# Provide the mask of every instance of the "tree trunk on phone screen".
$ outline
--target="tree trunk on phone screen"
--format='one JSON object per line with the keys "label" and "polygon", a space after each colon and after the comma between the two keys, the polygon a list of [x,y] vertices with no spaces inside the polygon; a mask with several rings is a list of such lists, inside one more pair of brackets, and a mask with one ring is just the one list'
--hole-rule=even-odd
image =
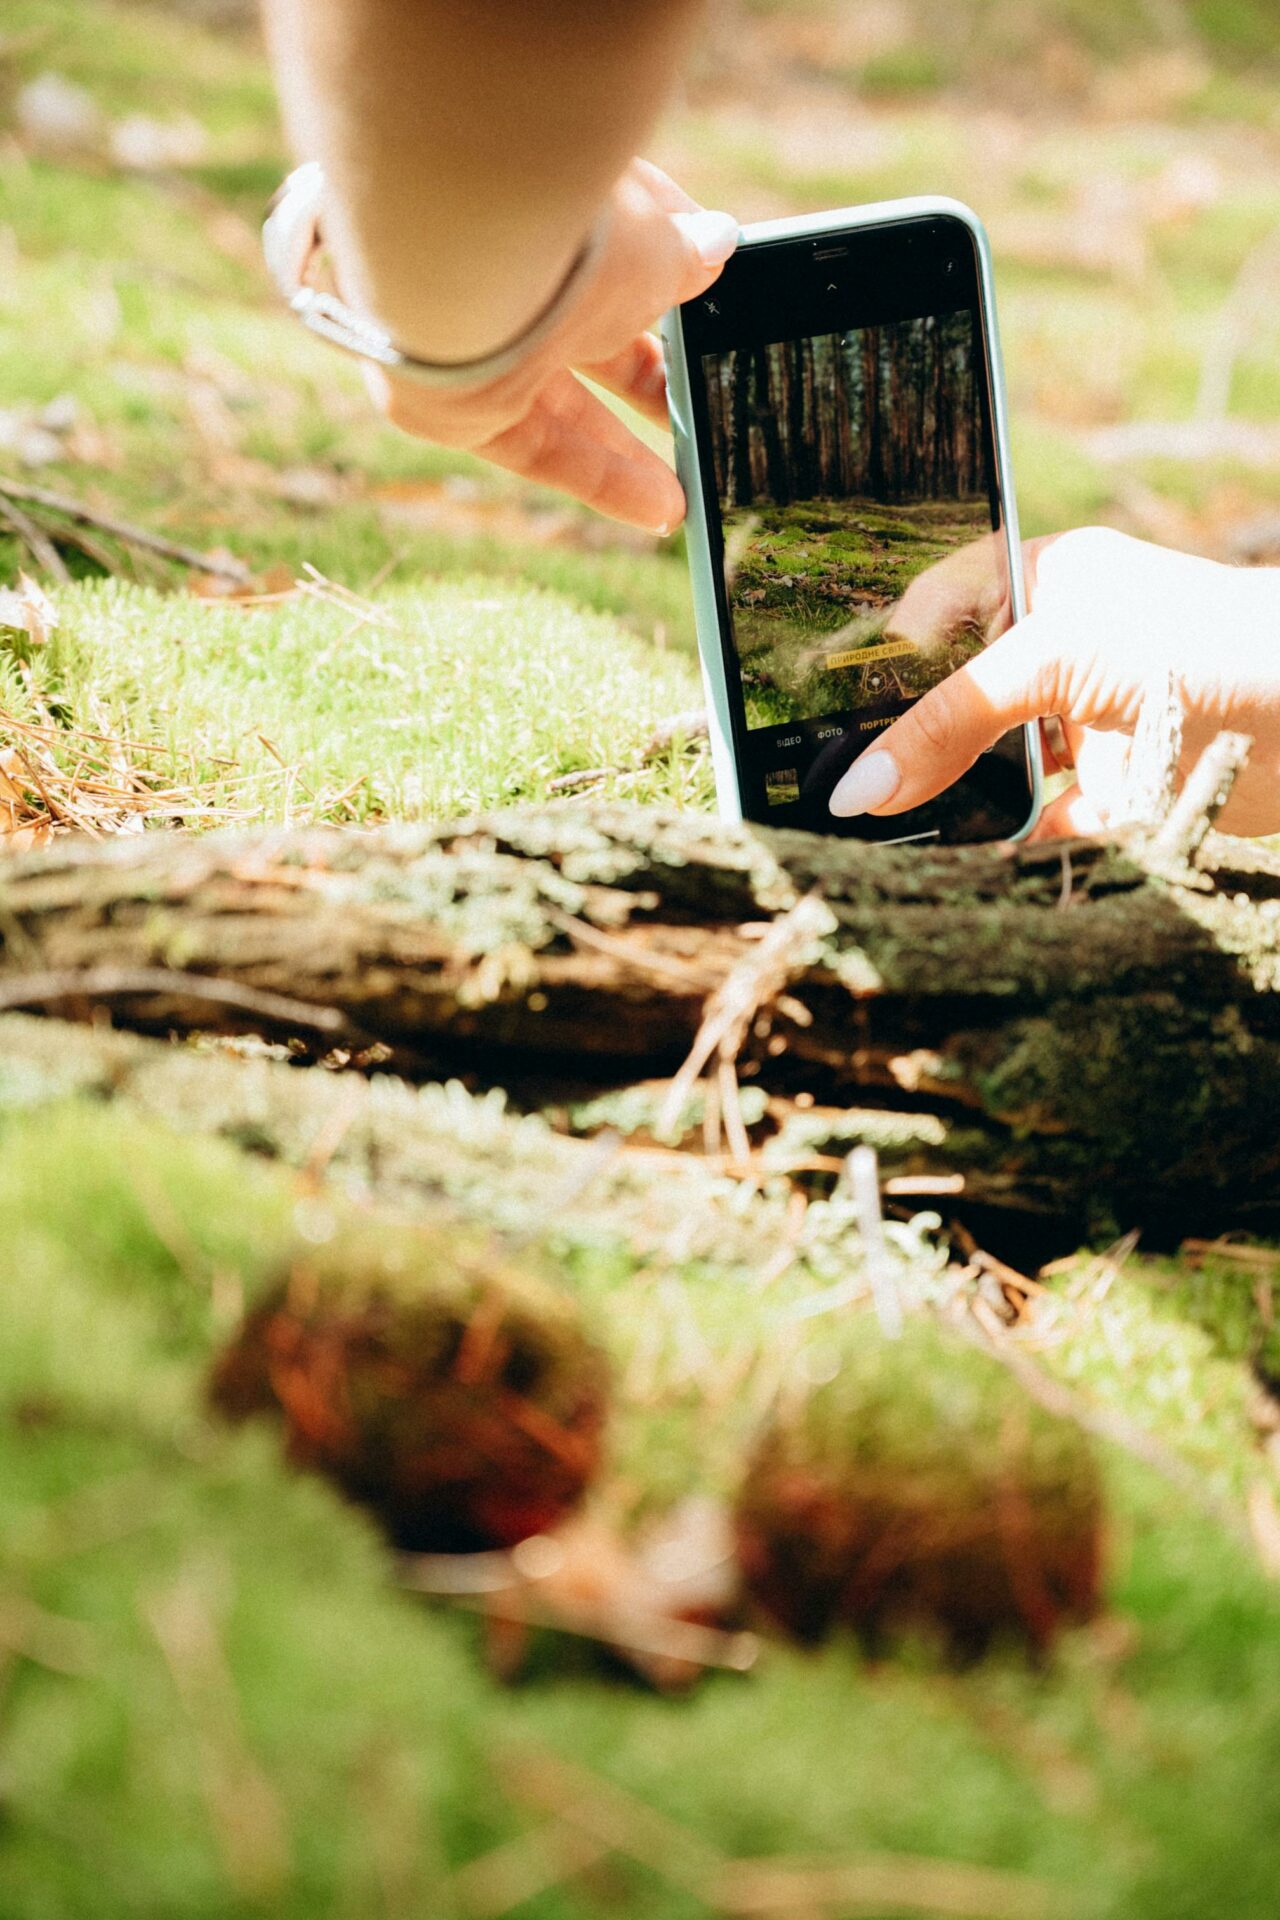
{"label": "tree trunk on phone screen", "polygon": [[730,504],[736,506],[749,505],[754,499],[751,442],[751,421],[748,386],[748,356],[741,350],[727,357],[728,381],[731,399],[729,438],[732,451],[731,466],[733,480]]}
{"label": "tree trunk on phone screen", "polygon": [[836,442],[836,460],[840,494],[847,496],[855,492],[854,429],[858,406],[856,386],[851,375],[851,352],[848,336],[842,336],[835,344],[836,380],[835,434]]}
{"label": "tree trunk on phone screen", "polygon": [[885,487],[884,453],[882,439],[880,328],[868,328],[863,335],[863,389],[866,491],[874,499],[883,499]]}
{"label": "tree trunk on phone screen", "polygon": [[771,500],[780,505],[789,504],[792,494],[790,463],[783,438],[783,428],[787,414],[775,387],[775,372],[779,364],[786,365],[791,354],[773,354],[767,346],[760,346],[755,355],[755,416],[761,443],[765,490]]}
{"label": "tree trunk on phone screen", "polygon": [[936,327],[934,331],[932,362],[933,370],[931,424],[931,443],[932,486],[935,493],[941,489],[944,466],[942,450],[946,400],[945,361]]}
{"label": "tree trunk on phone screen", "polygon": [[718,498],[727,503],[731,501],[731,450],[728,437],[729,415],[723,403],[722,392],[725,375],[722,367],[707,379],[708,406],[707,411],[714,479]]}
{"label": "tree trunk on phone screen", "polygon": [[806,339],[800,343],[792,392],[791,440],[799,463],[799,479],[803,498],[811,498],[816,490],[815,452],[813,442],[813,342]]}
{"label": "tree trunk on phone screen", "polygon": [[[100,848],[72,844],[10,862],[0,875],[0,1007],[29,1007],[161,1033],[247,1032],[407,1073],[505,1086],[528,1105],[559,1109],[585,1091],[660,1079],[680,1065],[717,990],[743,1001],[736,1074],[768,1095],[761,1140],[798,1093],[812,1100],[810,1155],[826,1131],[837,1152],[861,1136],[877,1143],[887,1173],[964,1178],[966,1198],[1017,1213],[1165,1229],[1257,1220],[1269,1209],[1280,1167],[1280,860],[1221,840],[1207,843],[1217,885],[1161,877],[1124,852],[1094,847],[877,848],[634,810],[600,808],[497,815],[449,826],[355,835],[320,829],[191,840],[153,836]],[[812,894],[803,938],[785,916]],[[782,960],[760,941],[772,927]]]}

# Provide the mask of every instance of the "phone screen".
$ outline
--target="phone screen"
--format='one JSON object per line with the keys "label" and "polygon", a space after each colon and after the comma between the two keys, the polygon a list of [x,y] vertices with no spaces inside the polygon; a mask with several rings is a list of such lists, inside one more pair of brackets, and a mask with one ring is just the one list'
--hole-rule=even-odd
{"label": "phone screen", "polygon": [[976,260],[969,230],[955,220],[932,220],[910,234],[892,227],[744,250],[700,309],[687,338],[717,574],[743,806],[746,817],[866,838],[991,839],[1018,831],[1031,811],[1031,778],[1021,729],[930,806],[886,819],[837,820],[828,809],[829,794],[849,764],[915,700],[980,650],[1010,619],[1008,566]]}

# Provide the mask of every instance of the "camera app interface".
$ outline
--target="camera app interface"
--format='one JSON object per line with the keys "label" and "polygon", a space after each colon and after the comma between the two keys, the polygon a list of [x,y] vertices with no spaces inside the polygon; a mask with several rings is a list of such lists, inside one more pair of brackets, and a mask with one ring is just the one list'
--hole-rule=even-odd
{"label": "camera app interface", "polygon": [[[705,354],[702,360],[710,441],[722,524],[725,587],[748,732],[744,793],[754,817],[834,830],[826,799],[847,766],[904,708],[978,651],[1007,620],[1007,560],[991,473],[981,337],[973,311],[964,310]],[[992,805],[969,782],[919,816],[860,824],[862,837],[899,837],[914,830],[963,839],[1012,830],[1026,810],[1025,771],[1016,739],[1002,768],[982,769]]]}

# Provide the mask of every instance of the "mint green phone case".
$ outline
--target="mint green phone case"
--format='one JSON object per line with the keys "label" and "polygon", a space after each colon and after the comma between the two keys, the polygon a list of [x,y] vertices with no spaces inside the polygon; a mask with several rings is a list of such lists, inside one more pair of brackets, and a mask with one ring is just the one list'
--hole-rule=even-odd
{"label": "mint green phone case", "polygon": [[[717,588],[704,497],[702,465],[694,433],[690,376],[678,311],[665,316],[661,329],[667,368],[669,403],[678,471],[688,502],[686,529],[700,659],[706,695],[710,740],[719,810],[725,820],[742,820],[741,796],[730,712],[729,689],[717,607]],[[741,248],[780,240],[943,216],[959,219],[973,236],[979,265],[980,298],[991,385],[993,433],[1008,555],[1014,617],[1020,620],[1026,609],[1020,537],[1008,442],[1007,410],[989,243],[980,219],[963,203],[944,197],[915,197],[754,224],[743,229]],[[1038,726],[1026,728],[1033,803],[1026,823],[1013,838],[1025,838],[1041,811],[1043,777]]]}

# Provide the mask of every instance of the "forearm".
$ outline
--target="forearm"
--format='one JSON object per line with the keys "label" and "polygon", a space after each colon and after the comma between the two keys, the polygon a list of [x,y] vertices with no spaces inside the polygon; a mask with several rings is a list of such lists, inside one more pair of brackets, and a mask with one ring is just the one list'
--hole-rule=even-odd
{"label": "forearm", "polygon": [[302,156],[322,160],[333,195],[327,224],[347,296],[380,318],[401,345],[427,358],[462,359],[489,351],[518,333],[552,295],[584,242],[613,182],[646,136],[668,93],[701,0],[387,0],[263,0],[272,55],[291,140]]}

